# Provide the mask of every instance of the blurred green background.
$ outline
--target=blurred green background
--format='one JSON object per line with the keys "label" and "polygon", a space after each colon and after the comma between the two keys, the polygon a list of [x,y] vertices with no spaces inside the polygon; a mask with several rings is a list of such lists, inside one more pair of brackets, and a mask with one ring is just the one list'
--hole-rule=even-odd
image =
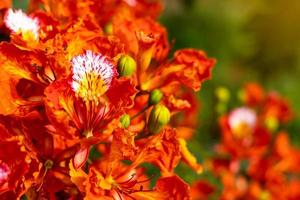
{"label": "blurred green background", "polygon": [[[197,48],[205,50],[209,56],[217,58],[217,64],[214,70],[212,79],[204,84],[198,96],[201,102],[201,109],[199,113],[199,127],[194,139],[189,143],[189,147],[199,160],[204,160],[213,153],[213,144],[217,142],[219,137],[216,109],[215,89],[220,86],[226,86],[231,92],[232,102],[236,102],[232,106],[237,106],[237,93],[241,86],[248,81],[256,81],[263,85],[267,90],[276,90],[290,101],[295,113],[295,120],[284,128],[288,130],[292,140],[296,145],[300,145],[300,122],[299,118],[300,110],[300,0],[253,0],[249,1],[239,0],[175,0],[167,2],[165,11],[160,21],[168,28],[170,41],[174,40],[174,50],[189,47]],[[183,164],[178,167],[179,174],[187,181],[192,182],[198,178],[205,178],[218,185],[219,181],[212,177],[208,171],[199,177]]]}
{"label": "blurred green background", "polygon": [[[217,58],[217,64],[213,72],[213,78],[204,84],[198,96],[201,102],[201,110],[199,114],[199,127],[194,139],[189,142],[189,147],[200,161],[210,156],[212,152],[213,145],[219,138],[214,92],[217,87],[224,86],[230,89],[233,102],[237,102],[237,93],[240,87],[248,81],[256,81],[263,85],[267,90],[276,90],[290,100],[295,113],[295,120],[286,127],[289,132],[294,143],[300,146],[300,122],[299,118],[300,108],[300,0],[253,0],[249,1],[241,0],[166,0],[166,8],[160,19],[161,23],[168,28],[170,41],[174,41],[174,50],[182,48],[197,48],[205,50],[209,56]],[[184,179],[191,182],[198,178],[205,178],[218,185],[219,181],[207,172],[200,176],[195,174],[184,165],[180,165],[177,170]],[[25,8],[28,0],[14,0],[15,7]]]}

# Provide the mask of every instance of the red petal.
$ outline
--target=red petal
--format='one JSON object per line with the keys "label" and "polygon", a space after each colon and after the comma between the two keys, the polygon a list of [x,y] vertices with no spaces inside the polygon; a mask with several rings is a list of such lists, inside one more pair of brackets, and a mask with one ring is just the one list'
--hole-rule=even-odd
{"label": "red petal", "polygon": [[83,148],[76,152],[75,157],[74,155],[73,163],[74,167],[76,170],[82,167],[85,163],[88,157],[90,148],[86,147],[87,148]]}

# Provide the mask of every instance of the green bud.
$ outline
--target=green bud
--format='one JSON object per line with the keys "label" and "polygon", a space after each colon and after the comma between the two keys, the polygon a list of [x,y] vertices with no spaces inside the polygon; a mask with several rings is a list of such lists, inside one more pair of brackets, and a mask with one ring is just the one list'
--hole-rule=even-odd
{"label": "green bud", "polygon": [[216,96],[217,97],[219,101],[224,102],[228,102],[230,98],[230,91],[225,87],[218,87],[215,92]]}
{"label": "green bud", "polygon": [[273,117],[267,117],[265,120],[265,124],[268,129],[273,132],[277,130],[279,126],[279,123],[277,118]]}
{"label": "green bud", "polygon": [[238,99],[242,102],[245,102],[246,100],[246,92],[243,90],[239,90],[237,95]]}
{"label": "green bud", "polygon": [[113,26],[111,22],[108,22],[104,27],[104,32],[108,35],[114,34],[113,33]]}
{"label": "green bud", "polygon": [[124,128],[128,128],[131,122],[130,116],[127,114],[125,114],[121,116],[120,121],[120,122]]}
{"label": "green bud", "polygon": [[121,76],[129,76],[133,74],[134,72],[135,74],[136,68],[136,62],[132,57],[128,55],[126,55],[122,56],[119,60],[118,65],[118,72],[120,75]]}
{"label": "green bud", "polygon": [[151,105],[155,105],[160,102],[163,96],[163,93],[158,89],[156,89],[152,91],[149,98],[149,104]]}
{"label": "green bud", "polygon": [[227,109],[227,105],[224,103],[219,102],[216,106],[215,108],[217,113],[220,115],[224,114],[225,112],[226,114]]}
{"label": "green bud", "polygon": [[151,133],[156,133],[160,132],[161,128],[165,125],[170,121],[170,112],[167,107],[166,107],[162,105],[155,105],[151,111],[148,122],[148,128]]}

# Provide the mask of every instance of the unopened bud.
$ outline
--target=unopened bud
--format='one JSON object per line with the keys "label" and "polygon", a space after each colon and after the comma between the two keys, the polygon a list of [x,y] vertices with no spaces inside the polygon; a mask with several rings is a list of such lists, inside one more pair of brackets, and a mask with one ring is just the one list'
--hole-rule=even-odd
{"label": "unopened bud", "polygon": [[127,114],[125,114],[121,116],[120,121],[120,122],[124,128],[128,128],[130,124],[131,120],[129,115]]}
{"label": "unopened bud", "polygon": [[135,74],[136,68],[136,62],[132,57],[128,55],[126,55],[122,56],[119,60],[118,65],[118,72],[120,75],[121,76],[129,76],[133,74],[134,72]]}
{"label": "unopened bud", "polygon": [[265,120],[265,124],[267,128],[271,131],[276,131],[278,129],[279,125],[278,119],[275,117],[267,117]]}
{"label": "unopened bud", "polygon": [[149,104],[151,105],[155,105],[160,102],[163,96],[163,93],[158,89],[156,89],[152,91],[149,98]]}
{"label": "unopened bud", "polygon": [[246,98],[247,98],[245,90],[239,90],[237,95],[238,99],[242,102],[246,102]]}
{"label": "unopened bud", "polygon": [[149,118],[148,125],[149,131],[152,133],[156,133],[160,132],[161,128],[165,125],[170,121],[170,112],[167,107],[166,107],[162,105],[156,105],[151,111]]}
{"label": "unopened bud", "polygon": [[220,115],[224,115],[222,114],[226,113],[227,109],[227,105],[228,104],[219,102],[218,104],[217,102],[216,108],[215,108],[217,113]]}
{"label": "unopened bud", "polygon": [[219,101],[224,102],[228,102],[230,98],[230,91],[225,87],[218,87],[215,92],[216,96],[217,97]]}

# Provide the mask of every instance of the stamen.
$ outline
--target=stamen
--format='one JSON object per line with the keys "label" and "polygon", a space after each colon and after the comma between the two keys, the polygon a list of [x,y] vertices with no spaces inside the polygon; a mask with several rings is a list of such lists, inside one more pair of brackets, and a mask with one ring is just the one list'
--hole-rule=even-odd
{"label": "stamen", "polygon": [[99,97],[105,93],[109,88],[111,84],[112,80],[116,73],[112,64],[105,57],[100,54],[95,54],[91,51],[86,51],[86,53],[82,55],[77,56],[72,59],[73,75],[72,88],[75,93],[86,101],[98,101]]}
{"label": "stamen", "polygon": [[6,16],[4,21],[6,25],[12,32],[17,33],[22,33],[22,37],[26,37],[26,35],[30,34],[35,38],[33,39],[37,40],[39,36],[39,23],[37,19],[36,18],[32,18],[26,15],[22,10],[18,10],[14,11],[11,9],[9,9]]}

